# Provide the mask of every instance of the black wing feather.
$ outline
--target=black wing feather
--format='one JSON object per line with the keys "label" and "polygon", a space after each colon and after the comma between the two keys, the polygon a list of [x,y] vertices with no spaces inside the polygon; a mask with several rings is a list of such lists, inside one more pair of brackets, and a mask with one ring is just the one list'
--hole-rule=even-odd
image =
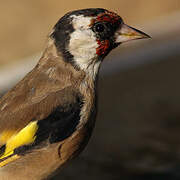
{"label": "black wing feather", "polygon": [[41,145],[41,143],[47,140],[48,140],[50,144],[62,141],[72,135],[80,121],[80,114],[83,103],[83,99],[81,96],[77,96],[76,101],[72,103],[61,106],[56,107],[48,117],[38,121],[37,123],[38,125],[38,129],[35,135],[37,137],[36,138],[33,144],[29,145],[22,146],[15,149],[16,154],[21,155],[25,154],[27,152],[32,149]]}

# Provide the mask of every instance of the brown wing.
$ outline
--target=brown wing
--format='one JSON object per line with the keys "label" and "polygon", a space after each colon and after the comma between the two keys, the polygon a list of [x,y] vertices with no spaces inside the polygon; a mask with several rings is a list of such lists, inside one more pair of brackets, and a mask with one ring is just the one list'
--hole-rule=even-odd
{"label": "brown wing", "polygon": [[4,140],[10,136],[15,132],[23,128],[30,122],[34,120],[38,120],[46,118],[54,109],[56,107],[68,102],[75,101],[74,94],[75,90],[72,87],[72,77],[71,72],[66,69],[69,69],[62,66],[64,65],[56,63],[61,60],[57,59],[52,59],[47,62],[47,59],[41,59],[40,63],[21,81],[11,90],[5,95],[1,98],[0,103],[0,135],[4,131],[9,132],[3,136]]}

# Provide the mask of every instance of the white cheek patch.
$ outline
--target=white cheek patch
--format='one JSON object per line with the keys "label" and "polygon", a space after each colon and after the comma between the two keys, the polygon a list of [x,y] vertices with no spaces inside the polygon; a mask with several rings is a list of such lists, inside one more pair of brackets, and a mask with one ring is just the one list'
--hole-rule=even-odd
{"label": "white cheek patch", "polygon": [[[90,71],[94,71],[94,69],[97,58],[96,50],[99,46],[96,40],[96,38],[95,34],[90,28],[90,26],[92,18],[88,17],[84,17],[83,15],[77,16],[73,15],[73,20],[72,20],[75,31],[70,35],[70,39],[69,46],[68,48],[70,53],[74,56],[74,60],[77,65],[83,70]],[[92,66],[92,67],[89,66],[93,65]]]}
{"label": "white cheek patch", "polygon": [[70,53],[73,55],[75,60],[79,60],[83,62],[87,62],[91,60],[91,59],[96,57],[96,48],[98,48],[98,45],[96,41],[96,37],[95,37],[93,32],[90,30],[80,30],[78,29],[72,33],[70,37],[69,48]]}

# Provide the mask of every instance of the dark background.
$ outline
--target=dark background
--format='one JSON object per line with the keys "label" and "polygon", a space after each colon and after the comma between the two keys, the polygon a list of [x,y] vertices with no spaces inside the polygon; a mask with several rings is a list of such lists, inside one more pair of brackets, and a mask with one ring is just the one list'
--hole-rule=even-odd
{"label": "dark background", "polygon": [[94,135],[85,151],[79,158],[64,169],[59,176],[62,180],[62,174],[66,180],[70,180],[77,176],[80,179],[92,179],[117,180],[121,179],[126,180],[132,179],[143,180],[157,179],[158,180],[173,180],[180,179],[180,145],[179,140],[180,132],[180,89],[179,76],[180,56],[171,58],[171,61],[165,60],[161,62],[147,65],[115,74],[109,77],[100,77],[99,88],[99,112]]}

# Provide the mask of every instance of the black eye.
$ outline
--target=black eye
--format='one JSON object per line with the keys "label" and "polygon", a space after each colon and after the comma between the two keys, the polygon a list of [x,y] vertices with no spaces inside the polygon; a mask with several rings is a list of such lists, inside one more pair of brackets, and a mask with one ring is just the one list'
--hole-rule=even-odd
{"label": "black eye", "polygon": [[95,25],[95,31],[98,32],[103,32],[105,28],[106,27],[102,24],[99,24]]}

